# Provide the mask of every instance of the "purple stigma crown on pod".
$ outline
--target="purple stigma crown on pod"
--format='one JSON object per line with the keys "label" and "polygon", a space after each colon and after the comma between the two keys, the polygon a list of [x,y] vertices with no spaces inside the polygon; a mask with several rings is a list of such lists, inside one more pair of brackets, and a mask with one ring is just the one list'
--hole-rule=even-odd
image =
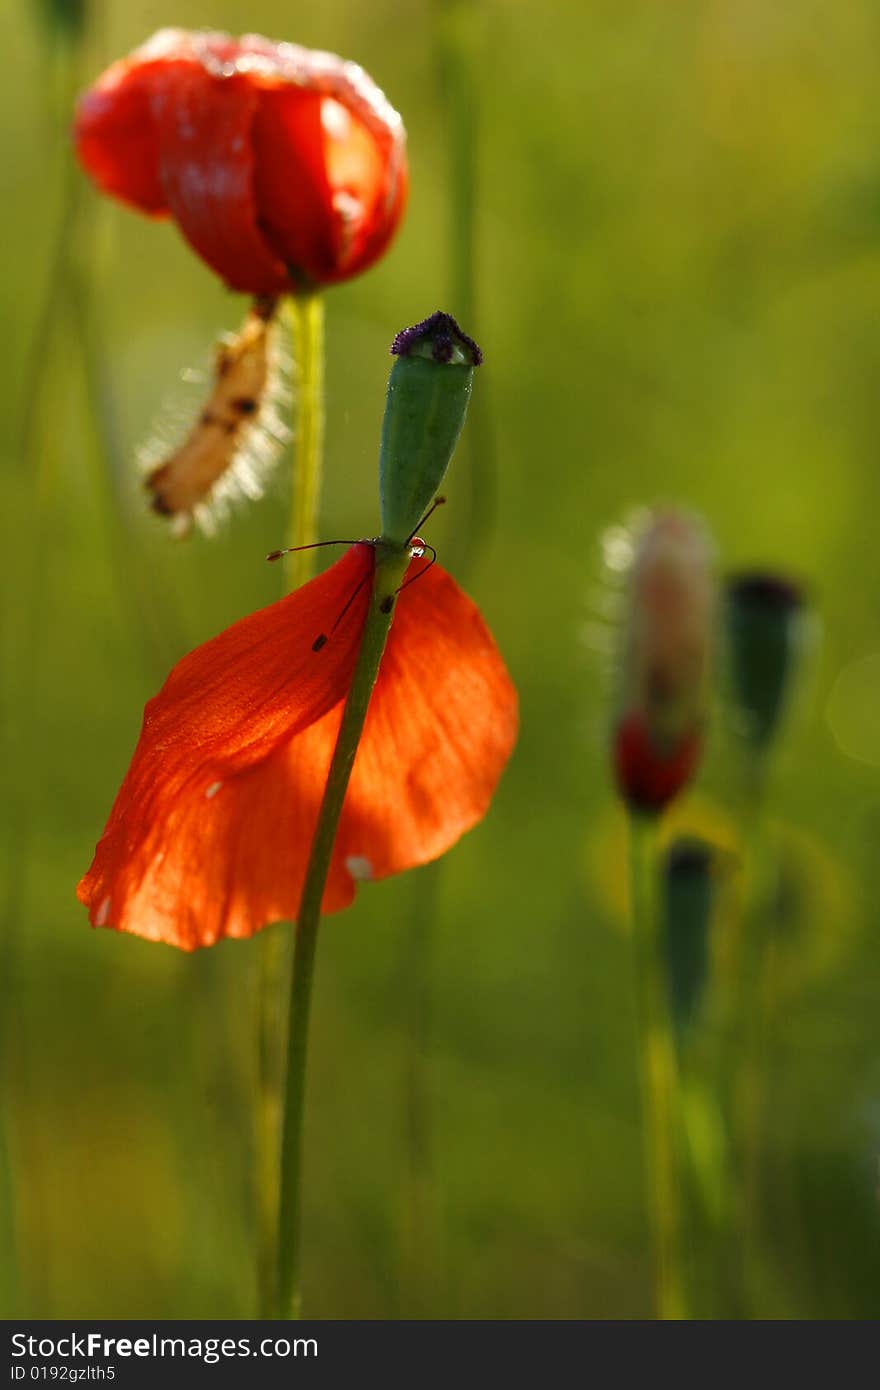
{"label": "purple stigma crown on pod", "polygon": [[437,363],[450,363],[457,348],[467,358],[472,366],[480,366],[484,360],[482,350],[472,338],[461,330],[457,322],[451,315],[439,310],[422,321],[399,332],[393,340],[390,351],[393,356],[407,357],[415,354],[427,356],[426,348],[430,348],[430,354]]}

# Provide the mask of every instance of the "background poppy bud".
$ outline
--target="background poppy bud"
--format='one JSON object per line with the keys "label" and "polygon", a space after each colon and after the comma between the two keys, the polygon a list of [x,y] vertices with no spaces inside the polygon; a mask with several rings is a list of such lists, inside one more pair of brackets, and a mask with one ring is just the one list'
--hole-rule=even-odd
{"label": "background poppy bud", "polygon": [[799,586],[782,577],[768,572],[748,572],[731,577],[725,587],[725,622],[729,653],[731,683],[740,718],[741,731],[756,751],[764,750],[774,735],[781,717],[804,634],[804,598]]}
{"label": "background poppy bud", "polygon": [[101,189],[154,216],[171,216],[194,249],[233,289],[259,295],[300,292],[349,278],[368,267],[386,248],[402,216],[408,184],[402,119],[362,69],[333,55],[250,35],[237,40],[223,33],[165,29],[127,58],[112,65],[80,100],[74,133],[79,160]]}
{"label": "background poppy bud", "polygon": [[65,38],[78,39],[85,30],[87,14],[87,0],[41,0],[38,7],[48,25]]}
{"label": "background poppy bud", "polygon": [[438,311],[425,320],[397,334],[390,351],[396,358],[389,378],[380,449],[380,490],[383,537],[401,545],[412,535],[443,479],[465,420],[475,367],[482,363],[482,351],[449,314]]}
{"label": "background poppy bud", "polygon": [[634,810],[657,812],[691,779],[699,760],[715,599],[711,548],[703,527],[695,518],[673,511],[653,514],[635,539],[629,577],[627,620],[621,666],[621,694],[614,741],[615,768],[621,793]]}

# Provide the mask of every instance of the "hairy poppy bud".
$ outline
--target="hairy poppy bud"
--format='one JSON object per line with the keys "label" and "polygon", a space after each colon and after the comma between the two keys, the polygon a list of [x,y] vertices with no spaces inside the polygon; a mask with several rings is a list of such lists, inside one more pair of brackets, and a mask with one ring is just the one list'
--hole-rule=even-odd
{"label": "hairy poppy bud", "polygon": [[714,603],[710,542],[696,520],[680,512],[667,511],[654,514],[636,539],[629,576],[628,613],[621,667],[621,696],[614,740],[615,769],[621,794],[633,810],[652,813],[661,810],[692,777],[700,757]]}
{"label": "hairy poppy bud", "polygon": [[482,351],[449,314],[438,311],[425,320],[397,334],[390,351],[397,358],[390,374],[380,448],[380,488],[383,538],[401,545],[412,535],[444,476],[465,420],[475,367],[482,363]]}
{"label": "hairy poppy bud", "polygon": [[408,186],[403,121],[361,67],[332,55],[251,35],[236,39],[222,33],[164,29],[128,57],[112,65],[80,100],[74,131],[79,160],[101,189],[153,216],[171,216],[194,249],[234,290],[265,296],[299,292],[347,279],[368,267],[385,250],[402,216]]}
{"label": "hairy poppy bud", "polygon": [[784,708],[803,635],[804,599],[797,585],[779,576],[764,572],[751,572],[734,576],[727,583],[725,592],[726,626],[730,663],[730,676],[743,734],[757,752],[766,749],[776,730]]}

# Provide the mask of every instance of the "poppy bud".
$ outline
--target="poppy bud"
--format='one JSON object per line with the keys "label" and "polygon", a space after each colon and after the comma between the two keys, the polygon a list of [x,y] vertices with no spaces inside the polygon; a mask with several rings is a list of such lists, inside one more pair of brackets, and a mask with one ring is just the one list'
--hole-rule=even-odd
{"label": "poppy bud", "polygon": [[475,367],[482,363],[482,351],[449,314],[440,311],[396,336],[390,350],[396,359],[389,378],[380,449],[380,489],[383,538],[401,545],[410,538],[441,484],[465,420]]}
{"label": "poppy bud", "polygon": [[725,591],[726,627],[733,692],[740,716],[741,731],[756,752],[763,752],[772,739],[781,717],[804,632],[804,598],[798,586],[786,579],[771,573],[753,572],[737,575],[728,580]]}
{"label": "poppy bud", "polygon": [[680,512],[667,511],[653,514],[635,543],[629,576],[628,614],[622,659],[620,711],[614,734],[614,760],[619,790],[633,811],[658,813],[692,777],[700,758],[714,602],[710,544],[698,521]]}
{"label": "poppy bud", "polygon": [[333,55],[248,34],[237,40],[223,33],[164,29],[128,57],[113,64],[79,102],[74,133],[79,160],[101,189],[151,215],[172,217],[197,253],[235,290],[261,296],[301,292],[350,278],[372,264],[386,248],[402,216],[408,184],[402,119],[362,69]]}
{"label": "poppy bud", "polygon": [[672,844],[664,861],[662,893],[663,927],[662,946],[667,978],[671,1015],[680,1040],[698,1016],[709,975],[709,933],[714,895],[712,850],[704,841],[683,837]]}

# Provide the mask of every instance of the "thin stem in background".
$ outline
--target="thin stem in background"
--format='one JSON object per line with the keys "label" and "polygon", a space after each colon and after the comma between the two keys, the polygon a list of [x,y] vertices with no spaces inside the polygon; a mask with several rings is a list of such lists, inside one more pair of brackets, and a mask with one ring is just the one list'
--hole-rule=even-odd
{"label": "thin stem in background", "polygon": [[439,1249],[439,1229],[434,1132],[434,1100],[431,1068],[434,1013],[434,996],[431,977],[439,909],[442,861],[437,861],[417,875],[414,908],[406,927],[401,958],[399,995],[405,1006],[404,1030],[406,1042],[403,1083],[403,1179],[400,1185],[400,1263],[398,1293],[401,1316],[422,1318],[430,1315],[434,1282],[442,1266]]}
{"label": "thin stem in background", "polygon": [[297,921],[291,990],[291,1007],[283,1113],[280,1211],[278,1250],[278,1300],[275,1316],[297,1319],[301,1313],[301,1200],[303,1129],[308,1035],[312,989],[321,906],[341,812],[370,700],[393,615],[386,600],[402,583],[410,552],[385,548],[377,553],[373,589],[358,658],[333,755],[314,834]]}
{"label": "thin stem in background", "polygon": [[746,887],[739,938],[733,968],[728,1085],[733,1162],[736,1188],[734,1241],[738,1248],[745,1313],[749,1316],[766,1316],[763,1249],[763,1190],[774,956],[773,924],[774,866],[768,845],[763,765],[753,760],[745,794],[742,814]]}
{"label": "thin stem in background", "polygon": [[168,583],[164,583],[130,520],[125,503],[124,472],[135,465],[126,458],[111,380],[108,356],[90,288],[90,278],[86,268],[75,262],[71,271],[69,292],[71,318],[79,335],[85,404],[94,437],[94,448],[88,452],[93,464],[93,478],[117,589],[139,642],[138,651],[151,684],[163,681],[171,667],[190,644],[184,634]]}
{"label": "thin stem in background", "polygon": [[663,1320],[685,1318],[686,1308],[682,1261],[682,1233],[680,1149],[676,1056],[664,973],[657,894],[656,826],[652,818],[630,815],[631,868],[630,873],[631,902],[635,964],[646,1197],[653,1240],[657,1316]]}
{"label": "thin stem in background", "polygon": [[[433,1014],[430,974],[438,923],[442,860],[428,866],[415,877],[413,909],[402,960],[402,998],[409,1003],[404,1026],[407,1042],[404,1069],[404,1158],[401,1191],[401,1296],[412,1316],[421,1316],[430,1301],[430,1280],[439,1268],[434,1124],[429,1069],[432,1048]],[[441,89],[447,144],[447,204],[449,216],[450,302],[454,313],[463,324],[478,325],[477,214],[479,175],[480,97],[479,70],[483,53],[485,16],[478,0],[435,0],[434,25],[435,57]],[[485,546],[492,528],[496,504],[496,484],[489,404],[483,390],[470,402],[468,433],[458,444],[458,475],[465,493],[463,505],[457,509],[457,528],[445,548],[445,559],[465,585],[474,569],[479,547]]]}
{"label": "thin stem in background", "polygon": [[258,1077],[256,1120],[257,1167],[256,1186],[258,1247],[257,1264],[259,1316],[272,1317],[277,1306],[278,1237],[280,1192],[280,1154],[286,1032],[289,1026],[287,1015],[289,982],[293,956],[293,937],[289,925],[280,923],[266,929],[258,939],[257,1061]]}
{"label": "thin stem in background", "polygon": [[[479,0],[435,0],[435,52],[442,93],[444,124],[447,134],[447,204],[449,215],[450,283],[452,312],[480,335],[477,219],[479,182],[481,70],[485,59],[485,13]],[[480,549],[484,548],[493,529],[496,506],[496,469],[488,399],[483,388],[471,404],[467,437],[460,442],[458,478],[467,490],[465,505],[458,509],[456,532],[446,552],[460,578],[466,582]]]}
{"label": "thin stem in background", "polygon": [[[278,1307],[279,1224],[282,1103],[285,1084],[285,1053],[291,1026],[289,1014],[293,942],[290,930],[279,925],[265,930],[258,942],[257,1058],[258,1076],[256,1120],[258,1260],[259,1307],[264,1317]],[[290,332],[296,382],[296,419],[288,545],[311,546],[317,539],[323,463],[324,407],[324,305],[320,294],[296,297],[285,304],[283,312]],[[286,578],[291,590],[306,582],[314,573],[315,551],[301,550],[286,557]]]}

